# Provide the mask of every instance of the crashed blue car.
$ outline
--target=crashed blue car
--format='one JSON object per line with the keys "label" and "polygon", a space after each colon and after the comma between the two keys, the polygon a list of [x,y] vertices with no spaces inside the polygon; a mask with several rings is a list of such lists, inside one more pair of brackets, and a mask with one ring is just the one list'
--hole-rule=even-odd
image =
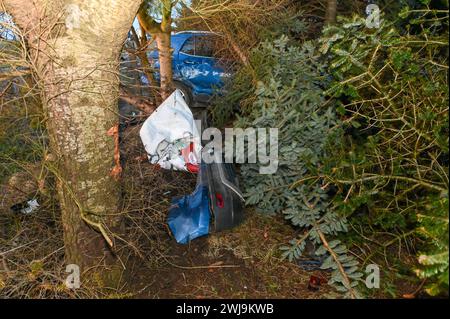
{"label": "crashed blue car", "polygon": [[[208,101],[215,92],[219,92],[223,85],[223,79],[230,75],[225,72],[223,68],[219,66],[218,59],[214,57],[214,45],[217,40],[217,35],[213,33],[204,31],[182,31],[171,35],[171,45],[173,49],[173,74],[174,86],[180,90],[188,105],[192,106],[196,103],[203,103]],[[158,50],[149,52],[149,58],[153,67],[156,70],[155,77],[159,81],[159,71]]]}

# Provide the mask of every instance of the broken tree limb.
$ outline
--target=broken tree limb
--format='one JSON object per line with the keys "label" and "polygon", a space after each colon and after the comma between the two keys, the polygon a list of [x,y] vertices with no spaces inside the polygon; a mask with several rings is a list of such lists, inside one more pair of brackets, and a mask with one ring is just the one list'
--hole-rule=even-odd
{"label": "broken tree limb", "polygon": [[123,100],[123,101],[132,105],[136,107],[140,110],[146,115],[150,114],[154,111],[156,107],[154,104],[147,100],[143,98],[135,96],[126,91],[124,88],[121,88],[119,98]]}
{"label": "broken tree limb", "polygon": [[357,299],[357,295],[352,287],[351,288],[351,283],[337,255],[329,245],[323,233],[320,229],[316,229],[317,232],[324,246],[330,254],[336,263],[338,269],[342,276],[344,282],[344,286],[349,290],[350,295],[353,299]]}

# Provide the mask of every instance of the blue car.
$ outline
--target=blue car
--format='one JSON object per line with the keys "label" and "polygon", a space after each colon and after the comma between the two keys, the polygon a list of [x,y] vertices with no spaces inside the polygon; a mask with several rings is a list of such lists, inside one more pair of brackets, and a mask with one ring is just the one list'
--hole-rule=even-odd
{"label": "blue car", "polygon": [[[171,37],[171,45],[173,49],[173,74],[174,86],[180,90],[188,105],[192,106],[198,102],[203,103],[208,101],[215,92],[223,86],[223,79],[229,75],[218,65],[218,61],[214,56],[214,46],[218,36],[213,33],[204,31],[182,31],[184,32],[173,33]],[[155,70],[159,70],[158,49],[149,53],[149,57]],[[156,72],[155,77],[159,81],[159,72]]]}

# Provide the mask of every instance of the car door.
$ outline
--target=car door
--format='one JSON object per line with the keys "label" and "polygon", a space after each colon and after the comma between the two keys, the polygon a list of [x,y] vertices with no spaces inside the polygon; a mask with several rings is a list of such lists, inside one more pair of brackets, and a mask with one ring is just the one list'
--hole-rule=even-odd
{"label": "car door", "polygon": [[214,40],[212,35],[204,34],[196,34],[187,39],[184,44],[179,53],[179,62],[178,66],[180,74],[183,80],[187,82],[189,86],[193,89],[195,95],[202,94],[211,95],[216,87],[221,87],[223,70],[217,66],[217,61],[214,57],[214,52],[213,48],[214,44]]}

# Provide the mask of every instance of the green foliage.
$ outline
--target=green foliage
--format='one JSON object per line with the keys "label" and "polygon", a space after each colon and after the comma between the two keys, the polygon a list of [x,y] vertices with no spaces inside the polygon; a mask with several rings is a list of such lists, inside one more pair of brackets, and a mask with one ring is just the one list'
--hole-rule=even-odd
{"label": "green foliage", "polygon": [[[354,297],[359,297],[358,293],[353,289],[351,290],[347,287],[356,288],[363,275],[358,269],[359,262],[347,254],[347,247],[342,244],[340,240],[334,240],[327,244],[333,253],[326,258],[321,266],[321,269],[328,270],[332,270],[330,284],[335,285],[337,290],[348,294],[351,292],[355,293]],[[323,245],[316,251],[316,255],[323,255],[329,252]],[[340,265],[345,269],[345,276],[338,267]],[[347,279],[344,277],[347,276]]]}
{"label": "green foliage", "polygon": [[[326,101],[322,93],[329,81],[324,75],[327,65],[323,62],[314,42],[305,42],[301,47],[289,45],[287,37],[282,37],[272,42],[265,42],[253,52],[252,61],[259,61],[257,75],[258,79],[252,103],[235,122],[236,127],[271,127],[279,129],[279,164],[277,172],[272,175],[259,175],[257,164],[246,164],[241,167],[241,175],[244,182],[243,186],[248,205],[254,205],[258,211],[267,214],[283,213],[286,219],[296,226],[304,230],[303,234],[291,241],[289,246],[282,247],[283,257],[292,260],[301,256],[304,252],[306,241],[310,240],[318,247],[317,254],[322,255],[330,252],[322,246],[325,236],[333,236],[348,229],[345,216],[337,215],[331,207],[328,193],[320,179],[309,180],[305,183],[297,183],[299,179],[313,175],[321,165],[326,154],[325,146],[338,122],[333,105],[326,105]],[[339,290],[347,292],[354,297],[358,295],[354,288],[362,275],[358,272],[357,261],[351,256],[347,255],[347,249],[336,240],[329,244],[336,257],[329,255],[322,266],[325,269],[333,269],[331,281]]]}
{"label": "green foliage", "polygon": [[[259,175],[257,165],[246,164],[241,167],[243,185],[248,205],[254,205],[258,211],[267,214],[281,213],[301,232],[283,248],[283,257],[293,260],[305,253],[306,241],[313,241],[317,255],[328,254],[321,268],[333,270],[330,283],[354,297],[359,295],[354,288],[361,279],[356,260],[347,254],[347,247],[336,238],[347,232],[349,221],[381,232],[398,234],[398,238],[415,235],[419,254],[416,265],[411,266],[420,278],[429,278],[427,292],[433,295],[448,292],[448,147],[449,139],[448,116],[448,13],[444,10],[433,10],[414,2],[414,11],[408,9],[401,11],[400,20],[384,17],[379,29],[366,28],[364,17],[341,18],[338,25],[327,27],[319,41],[294,45],[285,37],[262,43],[250,56],[251,66],[240,69],[230,92],[231,100],[241,106],[235,125],[239,127],[279,127],[279,169],[274,175]],[[234,114],[225,111],[216,113],[228,119]],[[216,110],[225,110],[229,103]]]}
{"label": "green foliage", "polygon": [[[371,214],[371,223],[384,229],[405,232],[418,224],[418,231],[425,239],[418,261],[424,266],[417,272],[420,277],[430,278],[433,282],[427,290],[430,294],[448,293],[448,145],[449,141],[448,118],[448,13],[425,9],[417,13],[406,10],[400,15],[410,19],[404,30],[411,30],[405,33],[398,31],[394,24],[385,20],[379,29],[366,29],[363,19],[356,17],[343,21],[341,26],[327,28],[321,41],[321,51],[330,58],[330,70],[335,80],[326,93],[342,101],[337,110],[344,122],[340,131],[341,137],[330,141],[328,148],[331,156],[321,172],[327,181],[339,189],[345,196],[347,204],[337,205],[337,212],[344,212],[348,216],[358,211],[360,205],[348,205],[356,199],[365,198],[364,202]],[[416,25],[420,26],[421,32],[417,31]]]}
{"label": "green foliage", "polygon": [[419,214],[418,219],[420,223],[419,233],[427,240],[431,242],[431,247],[418,257],[419,263],[425,267],[416,270],[417,275],[422,278],[431,278],[435,280],[427,287],[426,291],[431,295],[437,295],[444,291],[448,291],[449,277],[449,270],[448,266],[449,258],[449,249],[448,251],[449,239],[448,216],[449,209],[448,194],[447,197],[433,196],[429,199],[429,203],[427,206],[427,214]]}
{"label": "green foliage", "polygon": [[[212,115],[215,125],[220,126],[230,122],[236,113],[245,114],[251,109],[255,99],[254,90],[257,85],[259,80],[267,77],[271,71],[271,67],[278,63],[275,56],[269,56],[257,49],[249,51],[255,44],[250,45],[243,40],[241,47],[245,53],[249,55],[249,63],[240,67],[233,75],[232,81],[226,81],[225,86],[227,94],[224,96],[219,96],[214,100],[212,110]],[[252,42],[259,43],[258,39],[264,39],[265,43],[275,42],[283,36],[284,41],[287,41],[287,45],[294,45],[298,40],[296,39],[306,37],[309,26],[302,17],[304,13],[295,8],[295,1],[293,8],[284,8],[280,6],[279,10],[272,13],[271,18],[260,22],[257,26],[252,22],[251,30],[241,27],[234,31],[233,38],[238,40],[242,37],[247,38],[250,33]],[[221,11],[220,16],[224,15]]]}

